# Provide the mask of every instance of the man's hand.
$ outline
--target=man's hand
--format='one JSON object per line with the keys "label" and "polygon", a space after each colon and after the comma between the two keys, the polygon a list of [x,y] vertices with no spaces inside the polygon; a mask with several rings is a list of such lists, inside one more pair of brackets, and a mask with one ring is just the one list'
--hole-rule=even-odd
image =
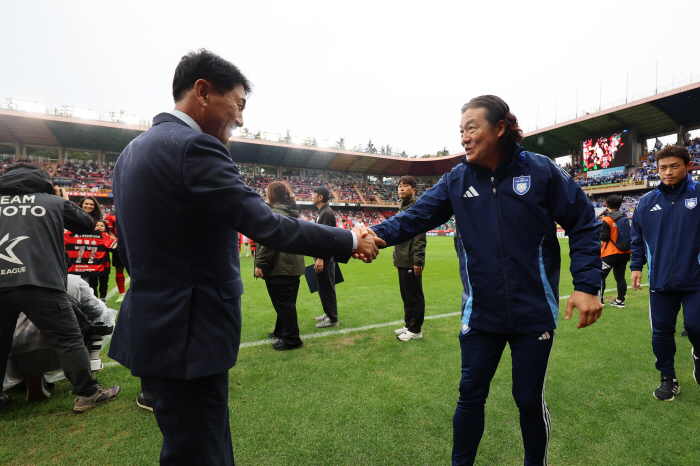
{"label": "man's hand", "polygon": [[579,323],[576,328],[584,328],[594,323],[601,316],[603,305],[597,295],[593,295],[578,291],[574,291],[568,300],[566,309],[565,318],[567,321],[571,318],[574,308],[578,308],[579,312]]}
{"label": "man's hand", "polygon": [[66,200],[69,200],[69,198],[64,188],[59,188],[61,187],[54,186],[54,192],[57,196],[61,197]]}
{"label": "man's hand", "polygon": [[387,244],[383,240],[379,239],[374,231],[366,227],[358,228],[356,227],[352,229],[358,240],[358,244],[357,248],[353,253],[353,257],[360,259],[367,263],[369,263],[377,257],[378,253],[378,246]]}
{"label": "man's hand", "polygon": [[641,283],[642,271],[632,271],[631,274],[631,283],[632,287],[635,291],[637,290],[642,290]]}
{"label": "man's hand", "polygon": [[385,241],[378,237],[372,229],[366,227],[358,228],[356,227],[351,230],[356,234],[358,241],[358,247],[353,253],[353,258],[360,259],[367,263],[371,262],[378,256],[378,247],[385,247],[386,245]]}
{"label": "man's hand", "polygon": [[422,274],[423,267],[421,266],[414,266],[413,268],[415,276],[418,277]]}
{"label": "man's hand", "polygon": [[324,267],[324,260],[319,258],[320,259],[317,259],[314,265],[314,269],[316,273],[320,273],[323,271]]}
{"label": "man's hand", "polygon": [[254,272],[255,277],[260,278],[264,278],[263,272],[261,268],[255,267]]}

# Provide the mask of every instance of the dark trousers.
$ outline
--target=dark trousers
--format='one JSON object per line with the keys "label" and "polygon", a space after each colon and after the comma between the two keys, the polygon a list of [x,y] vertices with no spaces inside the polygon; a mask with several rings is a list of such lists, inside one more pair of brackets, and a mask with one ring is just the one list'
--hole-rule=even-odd
{"label": "dark trousers", "polygon": [[160,456],[160,465],[169,465],[234,466],[234,460],[229,420],[228,395],[228,372],[189,380],[154,377],[141,377],[142,386],[152,397],[154,412],[159,427],[163,436],[163,443]]}
{"label": "dark trousers", "polygon": [[484,428],[484,407],[491,381],[497,368],[506,344],[510,344],[512,360],[512,393],[520,413],[520,423],[525,453],[524,466],[546,465],[547,447],[551,431],[551,422],[548,408],[544,399],[544,389],[547,367],[555,331],[532,334],[502,334],[485,332],[471,328],[459,335],[462,358],[462,376],[459,389],[460,395],[453,421],[453,446],[452,465],[473,465]]}
{"label": "dark trousers", "polygon": [[91,372],[89,355],[67,293],[63,291],[32,286],[22,286],[9,291],[0,291],[0,362],[0,374],[4,376],[13,341],[13,336],[19,315],[22,311],[44,335],[49,345],[57,354],[65,376],[73,386],[72,394],[83,396],[92,396],[96,391],[98,385]]}
{"label": "dark trousers", "polygon": [[89,285],[93,290],[96,297],[101,298],[106,298],[108,290],[109,276],[110,270],[108,267],[103,274],[99,276],[95,277],[89,277],[88,279]]}
{"label": "dark trousers", "polygon": [[275,328],[273,332],[275,336],[283,340],[286,345],[293,346],[298,346],[303,343],[299,336],[299,332],[296,303],[300,281],[299,276],[291,276],[279,275],[277,276],[270,276],[265,278],[266,286],[274,308],[277,314]]}
{"label": "dark trousers", "polygon": [[656,358],[656,367],[663,377],[675,378],[674,362],[676,350],[675,334],[676,328],[677,316],[682,304],[683,310],[684,326],[687,331],[690,343],[700,352],[700,291],[674,292],[658,292],[650,291],[650,315],[652,330],[652,345],[654,354]]}
{"label": "dark trousers", "polygon": [[324,260],[324,266],[323,271],[317,274],[318,291],[324,312],[332,322],[338,322],[337,301],[335,287],[335,261],[331,260]]}
{"label": "dark trousers", "polygon": [[625,299],[627,288],[627,283],[625,278],[626,268],[630,258],[630,254],[615,254],[602,258],[602,281],[600,295],[602,297],[606,287],[606,280],[612,269],[617,284],[618,294],[616,298],[623,302]]}
{"label": "dark trousers", "polygon": [[415,333],[420,333],[424,321],[425,309],[425,301],[422,289],[422,276],[416,276],[412,268],[397,267],[398,272],[401,296],[404,304],[405,321],[405,325],[410,332]]}

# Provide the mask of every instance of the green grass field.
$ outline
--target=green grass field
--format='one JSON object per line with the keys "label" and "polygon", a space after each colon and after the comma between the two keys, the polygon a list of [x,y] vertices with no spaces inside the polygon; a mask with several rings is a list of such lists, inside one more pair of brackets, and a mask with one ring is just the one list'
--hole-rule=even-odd
{"label": "green grass field", "polygon": [[[243,342],[237,366],[230,371],[230,408],[234,450],[238,466],[279,465],[444,465],[450,463],[453,417],[460,375],[459,316],[461,289],[452,238],[429,237],[424,282],[427,319],[423,328],[424,339],[400,343],[392,331],[402,325],[382,325],[402,320],[403,314],[396,272],[391,263],[391,250],[383,251],[376,262],[368,265],[357,261],[341,266],[346,282],[337,286],[340,328],[316,330],[313,317],[322,313],[318,296],[309,294],[303,277],[298,302],[299,326],[306,345],[300,350],[277,353],[266,339],[276,317],[262,280],[254,280],[251,258],[241,258],[245,290],[243,297]],[[547,399],[554,422],[549,452],[550,465],[700,465],[700,442],[696,433],[700,416],[700,387],[693,381],[689,341],[680,337],[682,322],[678,323],[676,368],[682,391],[673,403],[657,401],[651,394],[660,379],[654,367],[648,311],[648,290],[628,293],[626,310],[606,306],[601,319],[590,328],[576,330],[577,317],[564,321],[565,300],[560,300],[560,319],[548,372]],[[125,368],[113,363],[97,375],[103,385],[121,384],[124,390],[117,400],[80,415],[72,414],[73,399],[68,382],[60,381],[49,400],[27,404],[22,391],[9,391],[14,403],[0,414],[0,465],[133,465],[156,464],[162,438],[152,415],[134,404],[141,385]],[[476,465],[522,465],[522,447],[517,410],[511,396],[510,359],[507,348],[492,384],[486,407],[486,427]],[[562,240],[563,264],[560,294],[567,297],[572,291],[566,240]],[[615,283],[610,273],[606,302],[615,298]]]}

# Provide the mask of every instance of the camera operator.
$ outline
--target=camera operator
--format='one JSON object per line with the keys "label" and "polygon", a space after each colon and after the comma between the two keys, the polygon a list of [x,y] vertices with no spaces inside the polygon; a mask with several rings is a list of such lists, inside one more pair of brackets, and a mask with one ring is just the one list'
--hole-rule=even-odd
{"label": "camera operator", "polygon": [[[14,332],[19,314],[23,312],[46,337],[49,344],[57,353],[66,378],[70,381],[77,396],[73,410],[79,413],[112,399],[122,390],[118,385],[106,390],[100,387],[91,372],[88,352],[86,348],[66,290],[67,271],[63,238],[64,228],[89,234],[95,225],[89,215],[69,201],[63,189],[53,187],[47,174],[43,169],[29,164],[19,163],[9,168],[0,179],[0,300],[3,304],[0,310],[0,374],[5,374],[8,357],[12,346]],[[9,404],[9,397],[0,395],[0,408]]]}

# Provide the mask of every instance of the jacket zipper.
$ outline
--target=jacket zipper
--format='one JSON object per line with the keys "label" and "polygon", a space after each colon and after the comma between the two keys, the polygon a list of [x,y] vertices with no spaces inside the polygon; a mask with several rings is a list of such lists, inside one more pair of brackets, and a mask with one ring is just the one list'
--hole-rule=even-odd
{"label": "jacket zipper", "polygon": [[675,205],[675,201],[672,201],[671,212],[671,244],[671,280],[672,288],[675,288],[674,272],[675,268],[674,259],[675,250],[674,243],[675,218],[675,211],[674,207]]}
{"label": "jacket zipper", "polygon": [[494,177],[492,175],[491,179],[491,183],[494,196],[496,210],[496,214],[497,234],[503,269],[506,302],[509,327],[509,331],[512,331],[512,325],[510,307],[507,277],[506,267],[504,254],[502,244],[500,228],[500,225],[498,217],[499,212],[497,196],[497,190],[496,190]]}

